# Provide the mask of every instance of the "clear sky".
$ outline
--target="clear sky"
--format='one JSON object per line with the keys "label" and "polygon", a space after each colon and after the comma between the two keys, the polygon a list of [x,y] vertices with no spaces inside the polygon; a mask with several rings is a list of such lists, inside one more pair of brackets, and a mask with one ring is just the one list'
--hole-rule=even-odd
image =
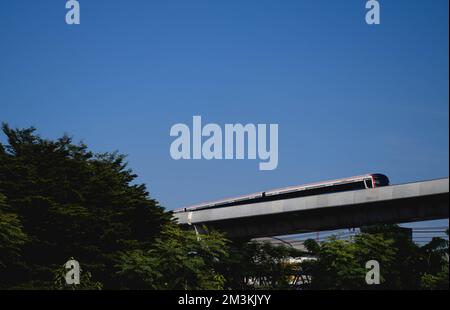
{"label": "clear sky", "polygon": [[[449,81],[448,0],[381,0],[381,26],[368,26],[365,22],[365,1],[292,0],[173,0],[167,1],[81,0],[81,25],[65,25],[65,0],[0,1],[0,120],[18,127],[36,126],[41,136],[55,138],[67,132],[97,151],[118,150],[129,155],[130,165],[148,187],[152,196],[171,209],[198,202],[273,188],[372,172],[386,173],[394,184],[449,176]],[[169,153],[171,126],[178,122],[191,123],[193,115],[201,115],[205,123],[279,123],[279,165],[275,171],[258,171],[258,160],[173,161]]]}

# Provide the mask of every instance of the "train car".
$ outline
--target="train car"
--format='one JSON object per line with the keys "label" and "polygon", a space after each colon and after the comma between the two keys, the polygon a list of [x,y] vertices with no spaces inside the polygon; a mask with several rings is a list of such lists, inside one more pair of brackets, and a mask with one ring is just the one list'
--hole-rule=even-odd
{"label": "train car", "polygon": [[304,185],[289,187],[267,191],[264,193],[268,197],[272,197],[282,195],[293,195],[294,197],[315,195],[327,193],[372,188],[389,185],[389,181],[388,177],[382,174],[366,174],[352,177],[306,184]]}
{"label": "train car", "polygon": [[380,187],[389,185],[389,180],[387,176],[382,174],[377,173],[375,174],[368,174],[334,180],[325,181],[297,186],[288,187],[260,192],[248,195],[199,204],[184,208],[179,209],[172,211],[175,213],[179,212],[194,211],[206,209],[240,205],[259,202],[308,196],[347,191]]}
{"label": "train car", "polygon": [[179,209],[174,210],[173,213],[179,212],[192,211],[213,208],[231,206],[249,203],[257,201],[263,197],[264,197],[264,192],[258,192],[251,194],[245,195],[229,198],[221,200],[202,203]]}

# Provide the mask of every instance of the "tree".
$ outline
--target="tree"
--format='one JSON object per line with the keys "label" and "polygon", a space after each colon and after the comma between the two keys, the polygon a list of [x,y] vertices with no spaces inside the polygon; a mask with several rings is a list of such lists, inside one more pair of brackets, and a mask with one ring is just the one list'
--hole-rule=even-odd
{"label": "tree", "polygon": [[421,258],[420,247],[412,240],[412,233],[411,229],[400,227],[398,225],[390,224],[379,224],[375,225],[362,227],[361,232],[374,235],[381,235],[382,237],[393,241],[392,247],[396,250],[395,258],[389,272],[388,277],[386,282],[387,288],[394,289],[418,289],[420,286],[420,275],[422,271],[420,268],[420,256]]}
{"label": "tree", "polygon": [[[311,283],[304,287],[311,289],[448,289],[448,241],[441,238],[434,238],[427,244],[421,247],[413,242],[410,230],[394,225],[384,224],[361,228],[362,233],[349,240],[339,240],[332,238],[320,244],[308,239],[304,244],[316,260],[302,262],[302,267],[311,277]],[[365,278],[367,271],[364,264],[371,259],[379,262],[381,285],[366,285]]]}
{"label": "tree", "polygon": [[13,281],[15,271],[21,266],[22,262],[21,252],[23,245],[27,242],[28,238],[26,234],[23,231],[22,225],[16,213],[13,213],[11,209],[6,202],[6,197],[0,193],[0,280],[0,288],[4,287],[6,282]]}
{"label": "tree", "polygon": [[[65,279],[67,271],[65,264],[55,268],[54,273],[53,288],[57,290],[101,290],[103,286],[100,282],[94,280],[90,272],[82,269],[80,269],[80,284],[67,284]],[[69,260],[75,260],[72,256]]]}
{"label": "tree", "polygon": [[[311,283],[307,284],[305,288],[314,289],[359,289],[382,288],[387,286],[388,271],[392,265],[395,258],[396,252],[394,248],[392,248],[393,240],[383,238],[382,235],[362,234],[355,236],[353,240],[339,240],[334,237],[323,243],[319,244],[311,239],[304,243],[307,248],[315,258],[315,260],[309,260],[302,263],[303,270],[308,273],[311,278]],[[369,286],[366,284],[365,277],[368,270],[365,267],[368,260],[376,260],[382,268],[380,286]]]}
{"label": "tree", "polygon": [[[449,241],[445,239],[437,237],[435,237],[428,243],[420,248],[421,256],[421,279],[420,277],[421,288],[435,290],[449,290]],[[447,228],[446,233],[448,237],[449,232]]]}
{"label": "tree", "polygon": [[235,240],[230,246],[229,252],[230,254],[223,262],[220,267],[221,273],[225,275],[226,283],[226,287],[232,289],[291,289],[295,287],[292,285],[299,273],[299,263],[297,259],[306,255],[306,253],[295,248],[282,245],[274,245],[268,242],[261,242],[253,241],[251,242]]}
{"label": "tree", "polygon": [[448,263],[444,265],[443,265],[441,270],[436,274],[435,275],[427,273],[423,274],[421,278],[421,288],[431,290],[448,290],[449,288],[449,268]]}
{"label": "tree", "polygon": [[162,233],[149,251],[135,250],[123,253],[117,266],[119,275],[125,280],[129,288],[140,289],[223,289],[225,279],[218,271],[218,266],[227,256],[228,241],[219,232],[211,231],[198,236],[194,231],[183,231],[176,225],[171,223],[165,226]]}
{"label": "tree", "polygon": [[[0,191],[7,199],[10,211],[2,214],[2,229],[10,233],[1,242],[0,246],[13,250],[20,245],[24,265],[20,272],[7,267],[5,278],[16,280],[3,285],[11,287],[16,286],[31,288],[51,288],[55,268],[64,264],[68,257],[77,257],[87,270],[107,288],[115,288],[117,283],[124,279],[115,279],[119,276],[114,270],[117,260],[123,252],[135,250],[148,250],[160,234],[162,227],[171,221],[171,217],[157,202],[149,197],[145,185],[134,183],[136,176],[127,166],[124,156],[116,152],[112,153],[93,154],[85,144],[73,144],[71,138],[66,135],[56,140],[46,140],[35,134],[35,128],[21,129],[12,129],[3,123],[3,131],[7,138],[7,145],[0,144]],[[23,226],[23,232],[29,236],[29,242],[23,243],[24,238],[20,231],[20,221]]]}

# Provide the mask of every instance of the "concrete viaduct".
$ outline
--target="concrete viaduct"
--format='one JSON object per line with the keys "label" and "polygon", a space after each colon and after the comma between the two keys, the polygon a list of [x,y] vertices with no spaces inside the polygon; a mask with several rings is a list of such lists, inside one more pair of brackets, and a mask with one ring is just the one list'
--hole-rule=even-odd
{"label": "concrete viaduct", "polygon": [[351,191],[341,192],[255,203],[187,212],[174,213],[174,216],[180,224],[187,225],[200,229],[203,225],[209,228],[213,228],[227,233],[229,238],[252,238],[292,234],[337,229],[359,227],[379,223],[400,223],[448,218],[449,212],[449,178],[440,179]]}

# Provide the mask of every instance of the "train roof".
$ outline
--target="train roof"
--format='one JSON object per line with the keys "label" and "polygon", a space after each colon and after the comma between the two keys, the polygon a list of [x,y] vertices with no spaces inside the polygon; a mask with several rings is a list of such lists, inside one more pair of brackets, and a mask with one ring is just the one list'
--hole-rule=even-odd
{"label": "train roof", "polygon": [[381,175],[379,174],[364,174],[362,175],[355,176],[344,178],[336,179],[317,182],[302,184],[304,185],[286,187],[265,191],[266,195],[274,195],[292,192],[308,189],[321,187],[332,186],[338,184],[364,180],[370,178],[375,175]]}
{"label": "train roof", "polygon": [[219,200],[206,202],[201,203],[178,209],[174,210],[174,212],[181,212],[187,210],[194,210],[208,207],[212,207],[248,200],[261,197],[264,195],[268,196],[272,196],[294,192],[309,189],[322,187],[331,186],[338,184],[347,183],[352,182],[359,181],[370,178],[377,175],[381,176],[386,177],[385,175],[377,173],[373,173],[371,174],[366,174],[344,178],[323,181],[303,184],[303,185],[285,187],[264,191],[258,192],[250,194],[227,198]]}

